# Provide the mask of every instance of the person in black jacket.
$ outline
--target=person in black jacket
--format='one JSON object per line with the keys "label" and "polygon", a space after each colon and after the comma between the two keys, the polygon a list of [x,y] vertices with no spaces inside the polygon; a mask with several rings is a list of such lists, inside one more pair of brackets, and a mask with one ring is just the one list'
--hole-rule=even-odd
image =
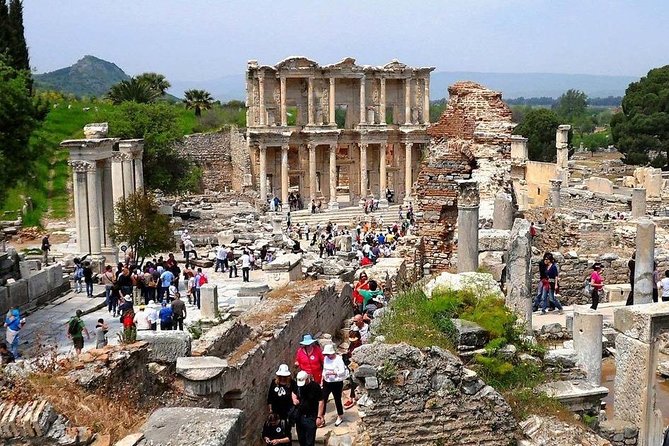
{"label": "person in black jacket", "polygon": [[270,413],[263,427],[262,434],[262,439],[266,445],[291,444],[290,429],[285,423],[283,419],[282,421],[276,413]]}
{"label": "person in black jacket", "polygon": [[294,404],[298,406],[299,413],[299,417],[296,424],[298,439],[300,446],[314,446],[315,442],[317,427],[324,425],[322,418],[318,414],[323,411],[324,406],[322,389],[317,383],[313,381],[311,375],[304,371],[300,371],[297,376],[298,393],[294,395]]}
{"label": "person in black jacket", "polygon": [[88,261],[83,263],[83,273],[85,285],[86,287],[87,297],[92,298],[93,296],[93,272],[91,264]]}
{"label": "person in black jacket", "polygon": [[294,407],[292,396],[298,392],[297,386],[291,376],[291,373],[287,364],[281,364],[278,369],[275,376],[271,381],[268,392],[267,401],[269,413],[278,415],[280,419],[289,422],[288,415],[291,408]]}

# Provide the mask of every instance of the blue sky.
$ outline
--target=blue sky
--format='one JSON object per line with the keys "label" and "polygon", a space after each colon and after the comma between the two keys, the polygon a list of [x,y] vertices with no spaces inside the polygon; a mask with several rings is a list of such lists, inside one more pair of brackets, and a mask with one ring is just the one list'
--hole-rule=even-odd
{"label": "blue sky", "polygon": [[651,68],[669,64],[669,0],[403,0],[273,0],[104,0],[24,0],[26,34],[33,66],[40,72],[51,71],[71,64],[87,53],[114,62],[130,74],[154,70],[176,80],[206,80],[243,72],[249,58],[271,65],[290,55],[304,55],[325,64],[350,56],[362,64],[383,64],[394,58],[415,66],[435,66],[439,71],[525,72],[579,73],[641,76]]}

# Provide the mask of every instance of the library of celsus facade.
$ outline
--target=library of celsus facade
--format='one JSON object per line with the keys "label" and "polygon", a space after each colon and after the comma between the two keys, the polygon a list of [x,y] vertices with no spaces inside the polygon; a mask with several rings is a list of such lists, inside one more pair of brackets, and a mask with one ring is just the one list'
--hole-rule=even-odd
{"label": "library of celsus facade", "polygon": [[249,60],[246,74],[247,104],[247,138],[251,153],[252,182],[263,200],[276,195],[286,204],[290,193],[299,193],[306,207],[312,198],[333,210],[342,205],[355,205],[372,197],[379,200],[379,206],[387,206],[386,189],[393,191],[396,202],[410,202],[413,183],[418,173],[421,156],[430,141],[426,131],[429,124],[429,90],[431,67],[412,68],[394,60],[384,66],[361,66],[350,57],[335,64],[322,66],[304,57],[290,57],[271,67]]}

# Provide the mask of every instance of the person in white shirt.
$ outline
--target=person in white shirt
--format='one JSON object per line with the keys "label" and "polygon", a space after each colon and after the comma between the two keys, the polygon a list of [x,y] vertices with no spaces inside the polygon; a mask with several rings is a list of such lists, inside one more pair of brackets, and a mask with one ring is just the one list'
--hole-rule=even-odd
{"label": "person in white shirt", "polygon": [[154,331],[157,329],[157,323],[159,319],[158,308],[153,300],[150,300],[146,308],[146,313],[147,313],[146,317],[150,324],[150,329]]}
{"label": "person in white shirt", "polygon": [[310,238],[310,228],[308,223],[305,223],[304,226],[304,231],[306,234],[306,240],[308,241]]}
{"label": "person in white shirt", "polygon": [[251,257],[250,257],[249,253],[246,249],[241,257],[243,282],[249,282],[250,280]]}
{"label": "person in white shirt", "polygon": [[658,287],[661,291],[661,297],[663,302],[669,301],[669,270],[665,271],[665,277],[659,282]]}
{"label": "person in white shirt", "polygon": [[190,265],[190,260],[189,262],[190,254],[193,253],[194,255],[194,259],[198,259],[197,253],[195,249],[194,245],[189,236],[184,242],[185,260],[185,265],[187,269]]}
{"label": "person in white shirt", "polygon": [[324,402],[321,413],[321,418],[324,422],[327,404],[330,395],[332,393],[337,412],[337,418],[335,422],[335,426],[339,426],[343,421],[342,419],[344,412],[342,400],[343,385],[348,376],[348,370],[341,356],[335,353],[334,345],[330,343],[323,348],[324,359],[322,377],[323,375],[323,398]]}
{"label": "person in white shirt", "polygon": [[227,254],[228,252],[224,245],[222,245],[217,249],[216,258],[215,272],[218,272],[219,266],[224,273],[227,269],[226,262],[227,264]]}
{"label": "person in white shirt", "polygon": [[145,306],[140,304],[139,310],[135,315],[133,320],[135,324],[137,330],[151,330],[151,324],[148,318],[148,314],[145,310]]}
{"label": "person in white shirt", "polygon": [[368,343],[369,326],[364,320],[363,315],[358,314],[353,317],[352,322],[353,322],[350,329],[352,331],[359,331],[360,333],[361,342],[364,344]]}

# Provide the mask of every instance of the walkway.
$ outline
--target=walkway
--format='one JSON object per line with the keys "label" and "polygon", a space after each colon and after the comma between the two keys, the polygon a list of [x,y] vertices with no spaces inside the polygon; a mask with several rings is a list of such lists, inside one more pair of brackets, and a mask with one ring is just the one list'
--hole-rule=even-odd
{"label": "walkway", "polygon": [[[566,324],[566,320],[567,316],[573,316],[575,308],[584,309],[588,309],[591,305],[576,305],[572,306],[565,306],[562,316],[555,311],[542,315],[538,312],[533,313],[532,324],[534,330],[540,330],[542,326],[554,323],[559,323],[564,327]],[[625,302],[613,302],[611,303],[599,303],[597,311],[603,315],[604,326],[613,324],[613,316],[614,310],[625,306]]]}
{"label": "walkway", "polygon": [[[325,225],[328,221],[347,226],[351,225],[361,217],[367,219],[382,217],[385,223],[395,222],[399,220],[399,205],[392,205],[385,209],[377,210],[369,214],[365,214],[363,210],[356,206],[345,207],[335,211],[326,211],[319,213],[311,214],[310,210],[306,209],[291,212],[291,222],[294,224],[302,224],[307,223],[314,228],[319,223]],[[406,207],[402,209],[406,212]]]}

